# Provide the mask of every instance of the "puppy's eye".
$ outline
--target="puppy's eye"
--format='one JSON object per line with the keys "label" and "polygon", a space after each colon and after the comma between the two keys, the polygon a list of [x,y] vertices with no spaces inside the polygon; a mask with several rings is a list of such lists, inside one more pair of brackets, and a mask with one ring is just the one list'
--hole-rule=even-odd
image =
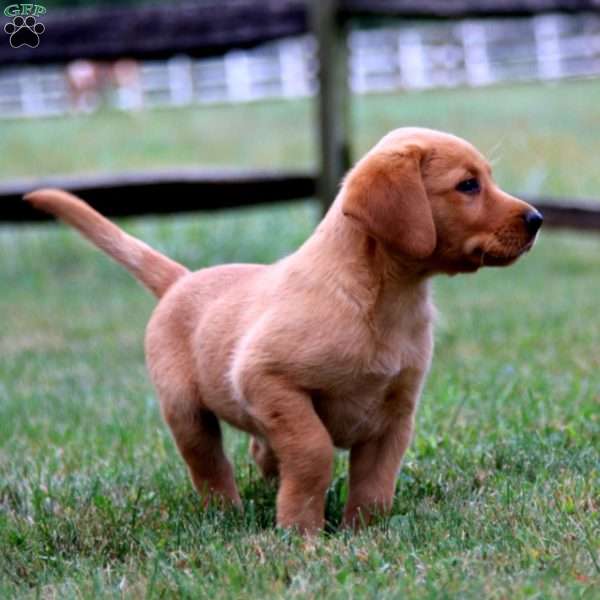
{"label": "puppy's eye", "polygon": [[481,190],[480,184],[478,178],[471,178],[462,181],[457,185],[455,189],[460,192],[466,194],[473,195],[478,194]]}

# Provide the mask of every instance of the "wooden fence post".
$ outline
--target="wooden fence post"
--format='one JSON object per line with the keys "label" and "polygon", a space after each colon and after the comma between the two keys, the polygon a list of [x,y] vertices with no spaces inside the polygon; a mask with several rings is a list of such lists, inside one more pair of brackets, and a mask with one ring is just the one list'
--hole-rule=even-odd
{"label": "wooden fence post", "polygon": [[318,95],[318,132],[319,140],[318,195],[324,213],[336,196],[341,179],[350,166],[350,97],[348,64],[347,25],[339,18],[339,0],[311,0],[312,22],[318,46],[317,54],[319,63],[318,80],[319,84]]}

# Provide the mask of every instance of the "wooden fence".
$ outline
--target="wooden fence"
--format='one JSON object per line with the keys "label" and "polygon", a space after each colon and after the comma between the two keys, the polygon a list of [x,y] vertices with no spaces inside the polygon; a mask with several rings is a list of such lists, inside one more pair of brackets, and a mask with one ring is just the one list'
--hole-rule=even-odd
{"label": "wooden fence", "polygon": [[23,180],[0,184],[0,217],[5,221],[16,222],[39,221],[47,220],[51,217],[32,208],[21,199],[24,194],[38,187],[61,187],[81,196],[103,214],[114,216],[128,216],[146,214],[162,214],[217,209],[314,197],[316,191],[315,178],[311,173],[288,171],[217,169],[209,170],[181,169],[177,170],[146,172],[132,172],[113,175],[100,175],[93,177],[50,177],[37,180]]}
{"label": "wooden fence", "polygon": [[[320,170],[319,174],[254,171],[144,173],[99,177],[87,180],[59,179],[6,183],[0,187],[0,221],[20,222],[40,219],[20,201],[21,194],[37,186],[49,184],[66,188],[83,195],[107,215],[126,215],[208,209],[308,197],[317,193],[325,209],[335,195],[341,178],[350,165],[350,136],[347,37],[352,23],[384,18],[449,19],[525,16],[559,12],[600,12],[600,0],[355,0],[315,0],[310,11],[302,0],[222,0],[187,5],[142,7],[133,9],[89,9],[44,15],[45,33],[39,48],[0,46],[0,65],[63,63],[76,58],[110,60],[122,57],[144,58],[166,58],[182,52],[194,57],[220,54],[233,48],[248,48],[267,41],[313,31],[318,41],[319,75],[319,112]],[[547,225],[600,229],[600,211],[589,204],[537,198],[532,201],[546,214]]]}
{"label": "wooden fence", "polygon": [[[315,196],[317,189],[317,177],[314,173],[298,171],[248,170],[218,169],[210,170],[183,169],[140,173],[133,172],[91,177],[50,177],[37,180],[23,180],[0,184],[0,221],[19,223],[52,220],[51,216],[36,210],[22,200],[23,195],[38,187],[61,187],[81,196],[103,214],[118,217],[142,215],[155,215],[212,210],[302,199]],[[545,219],[544,227],[568,228],[600,231],[600,211],[596,202],[569,199],[525,197],[541,211]]]}

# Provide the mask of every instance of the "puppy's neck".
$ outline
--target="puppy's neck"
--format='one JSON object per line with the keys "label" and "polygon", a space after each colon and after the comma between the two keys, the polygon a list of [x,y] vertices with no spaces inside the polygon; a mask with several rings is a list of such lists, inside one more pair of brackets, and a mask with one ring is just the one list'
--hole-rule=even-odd
{"label": "puppy's neck", "polygon": [[429,291],[428,276],[419,266],[398,256],[393,256],[376,240],[367,234],[341,211],[342,194],[340,194],[313,234],[296,253],[303,265],[309,266],[311,278],[314,277],[325,283],[338,287],[363,312],[373,315],[377,313],[387,313],[390,306],[423,301],[428,298]]}

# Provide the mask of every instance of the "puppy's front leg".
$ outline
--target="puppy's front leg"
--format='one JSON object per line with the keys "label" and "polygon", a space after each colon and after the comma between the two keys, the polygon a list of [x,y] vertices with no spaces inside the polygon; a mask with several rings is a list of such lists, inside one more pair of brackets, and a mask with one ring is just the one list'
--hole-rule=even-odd
{"label": "puppy's front leg", "polygon": [[250,405],[253,417],[259,421],[265,436],[277,459],[280,480],[277,501],[277,524],[282,527],[295,527],[301,532],[311,534],[323,527],[325,494],[331,480],[334,455],[334,447],[330,436],[314,409],[310,396],[292,385],[282,377],[263,374],[255,374],[246,379],[245,394]]}
{"label": "puppy's front leg", "polygon": [[410,443],[412,436],[415,409],[418,401],[422,376],[415,374],[395,389],[386,402],[392,405],[393,416],[387,429],[379,437],[355,445],[351,448],[350,457],[349,495],[343,517],[343,525],[355,528],[368,524],[373,515],[388,512],[392,505],[397,475],[404,455]]}

